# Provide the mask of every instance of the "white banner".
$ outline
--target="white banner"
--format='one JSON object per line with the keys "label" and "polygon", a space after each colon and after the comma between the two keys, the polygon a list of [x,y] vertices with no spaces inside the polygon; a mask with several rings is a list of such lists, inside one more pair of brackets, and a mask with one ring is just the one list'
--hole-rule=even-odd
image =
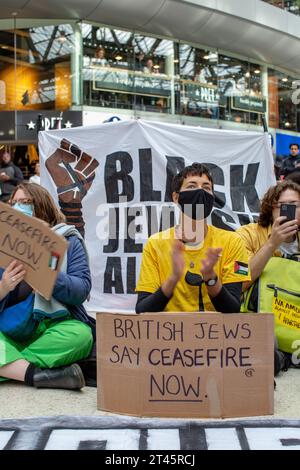
{"label": "white banner", "polygon": [[211,223],[217,227],[233,230],[239,226],[257,219],[260,199],[269,187],[275,183],[272,155],[268,135],[263,133],[219,130],[136,120],[101,124],[97,126],[39,132],[39,140],[41,163],[41,182],[50,192],[70,223],[74,223],[84,234],[89,253],[93,283],[91,299],[86,306],[89,311],[125,311],[134,310],[136,299],[134,291],[139,272],[143,244],[151,234],[167,226],[173,219],[174,209],[170,192],[172,177],[185,166],[194,162],[205,163],[211,170],[215,184],[216,202],[211,217]]}

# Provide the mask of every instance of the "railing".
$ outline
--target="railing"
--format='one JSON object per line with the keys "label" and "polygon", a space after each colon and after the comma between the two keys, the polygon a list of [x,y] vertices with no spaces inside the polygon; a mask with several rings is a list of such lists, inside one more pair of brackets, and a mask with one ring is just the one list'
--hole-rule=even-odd
{"label": "railing", "polygon": [[137,72],[126,69],[122,69],[110,67],[105,67],[93,66],[84,70],[84,80],[91,80],[93,85],[93,90],[112,91],[117,91],[121,93],[132,93],[160,97],[169,97],[171,93],[171,78],[163,74],[146,74],[141,72]]}

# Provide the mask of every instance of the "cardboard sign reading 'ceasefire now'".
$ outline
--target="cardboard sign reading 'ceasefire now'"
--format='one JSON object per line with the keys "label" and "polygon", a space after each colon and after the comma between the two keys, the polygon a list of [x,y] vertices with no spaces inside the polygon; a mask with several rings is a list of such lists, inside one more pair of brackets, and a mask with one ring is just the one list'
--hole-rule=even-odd
{"label": "cardboard sign reading 'ceasefire now'", "polygon": [[58,235],[48,226],[42,221],[34,217],[30,217],[10,207],[8,204],[0,203],[0,266],[5,269],[14,258],[24,265],[26,270],[25,281],[35,290],[47,299],[50,299],[53,289],[68,243],[63,237]]}
{"label": "cardboard sign reading 'ceasefire now'", "polygon": [[125,414],[143,416],[200,418],[240,417],[272,414],[274,389],[273,381],[274,365],[274,322],[272,314],[221,314],[213,312],[197,313],[161,313],[130,315],[106,313],[97,313],[98,409]]}

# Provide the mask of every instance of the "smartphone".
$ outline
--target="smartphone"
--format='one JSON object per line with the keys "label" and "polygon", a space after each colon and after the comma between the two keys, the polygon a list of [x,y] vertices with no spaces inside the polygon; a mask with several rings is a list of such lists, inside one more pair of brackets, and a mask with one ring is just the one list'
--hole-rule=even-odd
{"label": "smartphone", "polygon": [[294,204],[288,204],[282,203],[280,209],[280,216],[285,216],[287,217],[282,223],[293,220],[296,218],[296,205]]}

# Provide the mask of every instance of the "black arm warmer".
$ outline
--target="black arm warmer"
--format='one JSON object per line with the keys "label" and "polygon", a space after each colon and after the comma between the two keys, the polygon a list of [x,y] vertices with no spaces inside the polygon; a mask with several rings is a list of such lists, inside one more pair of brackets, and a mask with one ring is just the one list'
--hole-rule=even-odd
{"label": "black arm warmer", "polygon": [[211,298],[211,301],[215,307],[216,311],[223,313],[236,313],[240,312],[242,286],[242,282],[238,282],[234,283],[229,283],[225,285],[222,285],[222,288],[219,294],[213,298]]}
{"label": "black arm warmer", "polygon": [[138,297],[135,309],[136,313],[151,312],[159,312],[164,310],[170,299],[170,298],[166,297],[160,287],[155,293],[143,292],[138,292]]}
{"label": "black arm warmer", "polygon": [[[216,311],[223,313],[236,313],[240,311],[242,286],[241,281],[236,283],[230,283],[223,285],[219,294],[215,297],[211,299]],[[143,292],[139,292],[135,309],[136,313],[151,312],[156,312],[163,311],[170,300],[169,298],[165,296],[160,287],[155,293]]]}

